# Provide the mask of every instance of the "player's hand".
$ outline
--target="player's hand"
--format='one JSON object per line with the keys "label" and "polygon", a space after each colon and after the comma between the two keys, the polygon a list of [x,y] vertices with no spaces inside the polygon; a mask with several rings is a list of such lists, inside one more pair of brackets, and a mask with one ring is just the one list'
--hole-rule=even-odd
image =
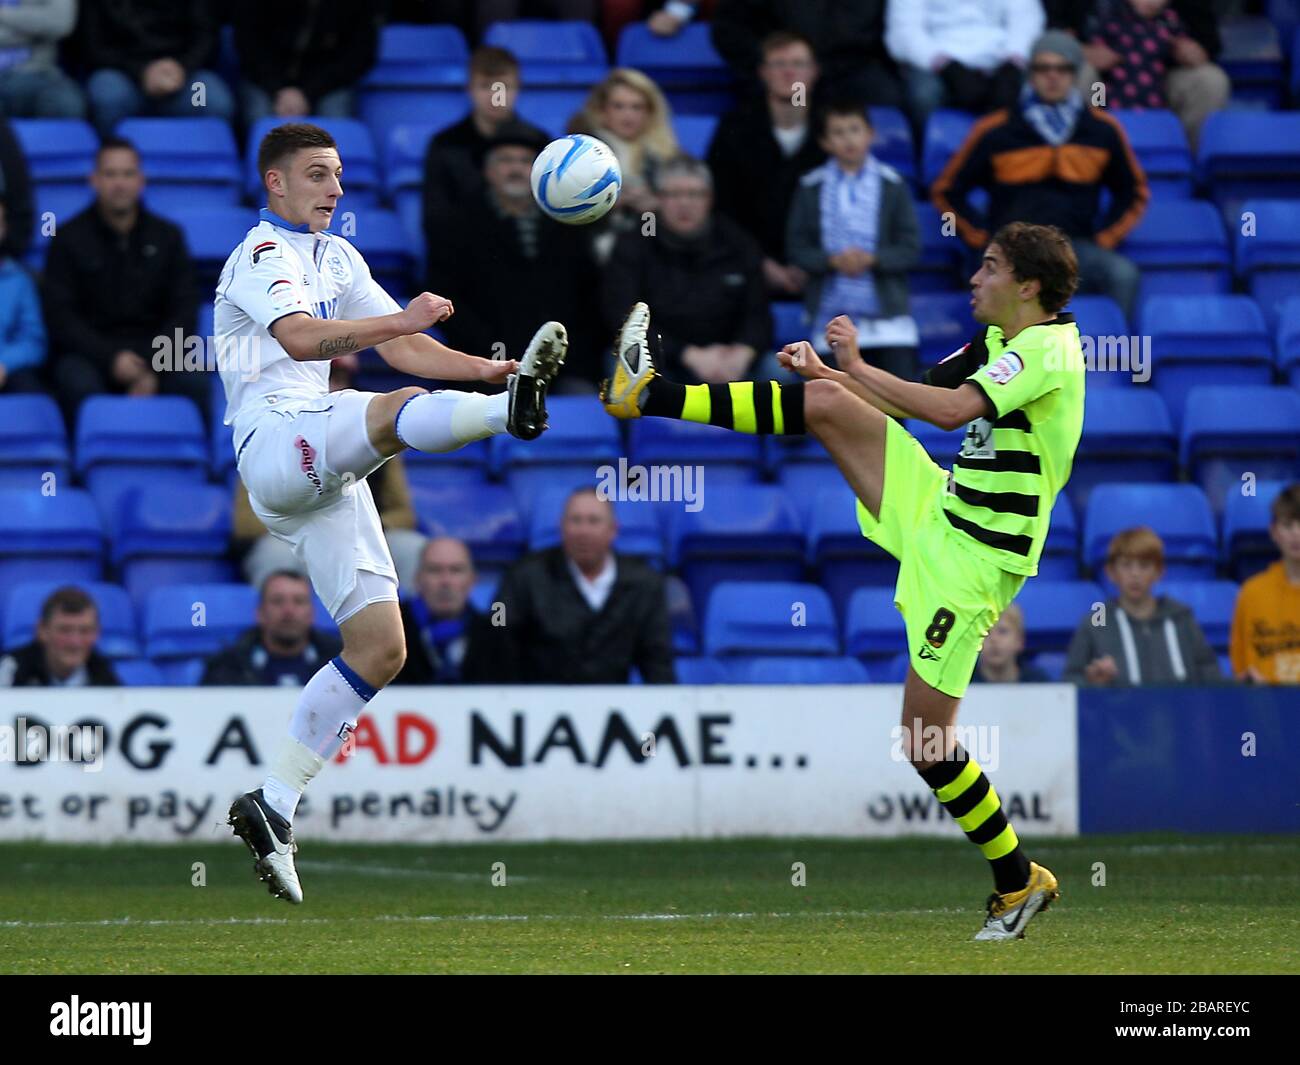
{"label": "player's hand", "polygon": [[804,379],[816,379],[826,375],[827,368],[810,343],[806,341],[799,341],[787,345],[777,353],[778,363],[784,368],[791,370]]}
{"label": "player's hand", "polygon": [[845,315],[838,315],[829,322],[826,329],[826,338],[841,368],[845,368],[848,361],[860,358],[857,329],[852,319]]}
{"label": "player's hand", "polygon": [[1090,662],[1085,668],[1085,678],[1089,683],[1101,685],[1110,683],[1118,677],[1118,667],[1112,655],[1105,655]]}
{"label": "player's hand", "polygon": [[405,334],[410,335],[422,332],[451,317],[455,310],[451,301],[428,292],[424,292],[412,299],[403,313],[405,317]]}
{"label": "player's hand", "polygon": [[505,360],[479,359],[477,368],[479,375],[477,379],[485,383],[498,384],[504,384],[509,375],[518,372],[519,365],[518,360],[512,359]]}

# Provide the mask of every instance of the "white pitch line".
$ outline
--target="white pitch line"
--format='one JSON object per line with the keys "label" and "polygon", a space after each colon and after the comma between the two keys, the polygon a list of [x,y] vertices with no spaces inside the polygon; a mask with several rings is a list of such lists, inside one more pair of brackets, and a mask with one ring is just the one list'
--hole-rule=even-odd
{"label": "white pitch line", "polygon": [[[306,859],[296,862],[298,868],[311,872],[336,873],[401,878],[427,878],[474,882],[491,881],[491,872],[475,873],[425,869],[414,867],[403,867],[383,866],[335,861]],[[508,881],[513,882],[524,882],[537,881],[540,877],[511,874],[507,870]]]}

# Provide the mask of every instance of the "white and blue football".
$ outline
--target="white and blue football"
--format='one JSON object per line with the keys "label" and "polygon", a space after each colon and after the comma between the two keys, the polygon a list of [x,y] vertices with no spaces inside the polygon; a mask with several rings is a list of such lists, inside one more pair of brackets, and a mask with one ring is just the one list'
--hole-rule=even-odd
{"label": "white and blue football", "polygon": [[534,196],[542,211],[555,220],[568,224],[588,224],[604,216],[614,205],[621,189],[622,178],[620,166],[612,149],[599,139],[585,134],[573,134],[553,141],[536,157],[531,174],[531,185]]}

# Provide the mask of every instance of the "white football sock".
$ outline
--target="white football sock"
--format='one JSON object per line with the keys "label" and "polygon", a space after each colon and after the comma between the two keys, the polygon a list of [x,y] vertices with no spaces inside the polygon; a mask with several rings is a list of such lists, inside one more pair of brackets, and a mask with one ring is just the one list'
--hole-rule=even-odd
{"label": "white football sock", "polygon": [[268,805],[291,823],[299,800],[308,783],[341,748],[347,734],[355,725],[358,715],[377,690],[353,671],[339,655],[316,672],[304,688],[290,723],[289,736],[263,785],[263,795]]}
{"label": "white football sock", "polygon": [[406,402],[399,411],[395,423],[397,437],[408,446],[426,452],[446,452],[455,450],[467,444],[505,431],[508,411],[508,392],[489,396],[476,393],[441,390],[416,396]]}

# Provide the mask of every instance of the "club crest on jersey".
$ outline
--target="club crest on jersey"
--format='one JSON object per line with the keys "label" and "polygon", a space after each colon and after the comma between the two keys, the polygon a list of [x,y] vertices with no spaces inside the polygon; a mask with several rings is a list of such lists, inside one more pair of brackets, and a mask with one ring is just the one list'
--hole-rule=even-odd
{"label": "club crest on jersey", "polygon": [[1006,352],[998,360],[986,368],[985,374],[990,380],[999,385],[1005,385],[1024,369],[1023,360],[1014,352]]}
{"label": "club crest on jersey", "polygon": [[251,253],[252,263],[255,267],[262,258],[281,257],[281,250],[278,244],[272,241],[265,241],[254,246]]}
{"label": "club crest on jersey", "polygon": [[275,281],[268,287],[267,292],[272,308],[277,311],[284,310],[301,302],[291,280],[281,278]]}
{"label": "club crest on jersey", "polygon": [[336,255],[331,254],[326,260],[326,264],[330,272],[337,280],[342,281],[346,280],[346,275],[344,266],[340,258]]}

